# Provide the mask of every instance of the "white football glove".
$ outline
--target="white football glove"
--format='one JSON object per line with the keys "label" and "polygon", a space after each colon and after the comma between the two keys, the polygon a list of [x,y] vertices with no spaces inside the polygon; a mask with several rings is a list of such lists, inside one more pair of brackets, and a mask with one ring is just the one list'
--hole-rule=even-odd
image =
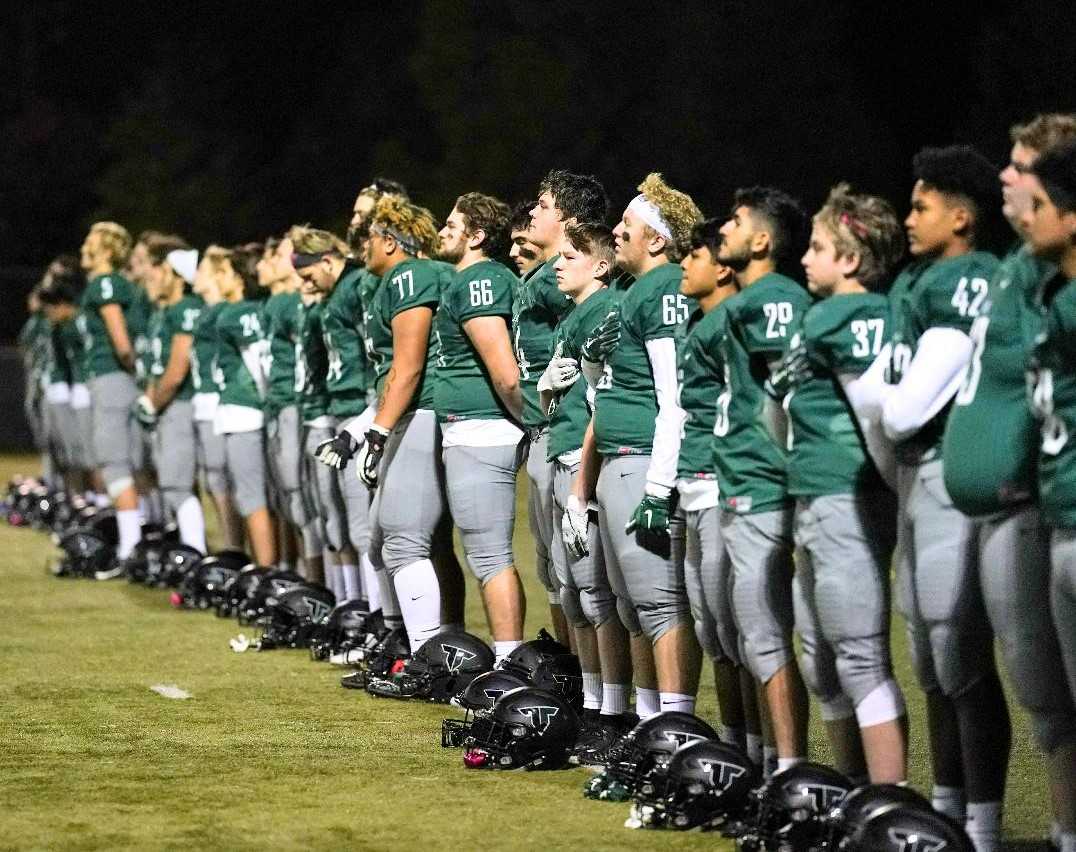
{"label": "white football glove", "polygon": [[359,479],[365,483],[370,489],[376,488],[379,478],[379,464],[390,432],[377,424],[371,424],[365,435],[365,439],[359,448],[356,457],[356,473]]}
{"label": "white football glove", "polygon": [[589,512],[586,504],[573,495],[569,495],[561,526],[562,538],[569,554],[572,558],[577,560],[589,555],[588,541]]}

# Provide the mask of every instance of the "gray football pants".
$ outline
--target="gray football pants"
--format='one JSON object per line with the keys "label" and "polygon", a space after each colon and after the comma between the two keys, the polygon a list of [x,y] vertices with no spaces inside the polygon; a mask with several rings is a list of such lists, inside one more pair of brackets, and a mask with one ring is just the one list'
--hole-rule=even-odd
{"label": "gray football pants", "polygon": [[[357,476],[355,466],[351,464],[338,472],[339,488],[345,511],[347,538],[350,545],[359,556],[368,552],[370,545],[370,511],[371,491]],[[337,422],[336,432],[339,433],[350,419]]]}
{"label": "gray football pants", "polygon": [[195,428],[192,403],[187,400],[173,400],[158,417],[156,428],[153,433],[155,467],[157,471],[158,485],[167,506],[174,514],[185,500],[194,495],[195,471]]}
{"label": "gray football pants", "polygon": [[297,406],[287,406],[278,413],[275,424],[267,433],[267,440],[269,471],[273,488],[278,494],[277,501],[286,519],[298,527],[306,526],[309,520],[301,489],[303,460],[302,443],[302,430]]}
{"label": "gray football pants", "polygon": [[576,627],[601,626],[615,615],[617,602],[607,576],[596,514],[592,512],[587,539],[588,555],[576,560],[568,552],[561,534],[561,521],[571,489],[571,483],[580,465],[567,466],[556,460],[553,464],[552,563],[556,570],[560,604],[569,623]]}
{"label": "gray football pants", "polygon": [[739,640],[732,608],[732,564],[723,541],[720,525],[720,509],[716,506],[694,511],[682,511],[685,527],[684,580],[698,641],[705,653],[715,661],[727,660],[740,665]]}
{"label": "gray football pants", "polygon": [[898,465],[898,525],[897,602],[907,624],[912,661],[923,691],[939,690],[953,699],[967,692],[994,669],[993,635],[981,592],[973,522],[955,508],[944,486],[942,460],[932,460],[916,466]]}
{"label": "gray football pants", "polygon": [[[1046,753],[1052,753],[1058,746],[1076,740],[1076,699],[1059,673],[1076,665],[1074,622],[1056,618],[1056,605],[1065,597],[1051,592],[1051,550],[1050,533],[1043,523],[1037,507],[1031,506],[1007,516],[974,524],[982,591],[990,622],[999,641],[1003,659],[1017,700],[1029,715],[1037,742]],[[1053,620],[1043,611],[1046,600],[1051,601],[1055,614]],[[1062,575],[1055,560],[1054,583]],[[1063,546],[1054,552],[1063,563]],[[1070,646],[1067,653],[1063,652],[1065,642]]]}
{"label": "gray football pants", "polygon": [[236,508],[244,518],[268,506],[264,432],[259,429],[247,432],[229,433],[225,435],[225,460],[229,479],[232,484]]}
{"label": "gray football pants", "polygon": [[212,494],[225,494],[231,491],[225,463],[224,436],[215,433],[212,420],[197,420],[195,424],[196,456],[197,468],[206,489]]}
{"label": "gray football pants", "polygon": [[530,437],[526,466],[528,478],[528,512],[529,524],[536,551],[535,567],[538,579],[547,593],[550,604],[560,604],[558,573],[564,568],[553,561],[560,557],[557,549],[552,546],[554,537],[560,533],[552,526],[553,502],[553,465],[547,461],[548,429],[543,429],[537,434]]}
{"label": "gray football pants", "polygon": [[1060,645],[1071,699],[1076,702],[1076,529],[1060,528],[1053,531],[1051,543],[1051,608],[1053,619]]}
{"label": "gray football pants", "polygon": [[444,469],[441,459],[440,429],[433,410],[420,409],[401,418],[388,437],[379,470],[379,482],[375,497],[376,514],[372,513],[370,551],[380,555],[380,564],[374,559],[375,566],[384,568],[392,579],[402,569],[417,561],[430,558],[438,524],[447,510]]}
{"label": "gray football pants", "polygon": [[[334,433],[331,427],[307,427],[303,458],[306,472],[307,498],[312,515],[318,519],[321,538],[330,551],[337,552],[347,544],[346,531],[346,514],[336,471],[313,457],[317,447],[323,442],[332,438]],[[354,477],[356,472],[352,469],[349,474]]]}
{"label": "gray football pants", "polygon": [[854,707],[892,677],[889,640],[890,612],[890,570],[896,534],[896,497],[889,491],[855,497],[851,494],[821,496],[798,502],[794,526],[798,558],[793,584],[796,631],[801,637],[800,670],[811,692],[825,704],[846,696]]}
{"label": "gray football pants", "polygon": [[625,533],[625,527],[644,494],[650,456],[633,455],[603,458],[595,495],[599,505],[599,525],[609,582],[617,598],[618,611],[625,627],[634,635],[641,631],[654,643],[670,630],[690,622],[691,612],[684,583],[683,562],[684,530],[682,519],[675,515],[671,520],[666,552],[655,552],[654,545],[644,546],[641,535]]}
{"label": "gray football pants", "polygon": [[739,636],[740,660],[763,685],[793,660],[792,634],[794,619],[792,592],[793,564],[792,513],[791,508],[745,515],[722,512],[720,522],[722,535],[732,566],[732,608]]}
{"label": "gray football pants", "polygon": [[92,378],[89,383],[93,415],[93,445],[94,457],[100,470],[109,494],[113,499],[133,484],[133,472],[140,467],[142,455],[142,433],[131,411],[139,393],[133,377],[124,372],[114,372]]}

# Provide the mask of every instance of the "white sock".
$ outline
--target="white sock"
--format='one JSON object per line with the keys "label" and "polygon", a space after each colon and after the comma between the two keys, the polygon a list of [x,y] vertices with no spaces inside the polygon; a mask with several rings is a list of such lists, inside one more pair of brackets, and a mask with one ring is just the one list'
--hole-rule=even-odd
{"label": "white sock", "polygon": [[495,663],[498,664],[501,662],[513,651],[522,644],[522,641],[512,640],[494,641]]}
{"label": "white sock", "polygon": [[337,602],[343,602],[343,584],[342,580],[341,567],[333,562],[326,562],[324,565],[325,584],[333,594]]}
{"label": "white sock", "polygon": [[694,714],[696,699],[694,695],[675,693],[659,692],[661,712],[676,711]]}
{"label": "white sock", "polygon": [[602,705],[603,690],[602,689],[602,681],[600,672],[583,672],[582,675],[584,703],[583,704],[584,709],[600,709]]}
{"label": "white sock", "polygon": [[1058,841],[1057,845],[1060,852],[1076,852],[1076,832],[1061,832],[1058,837]]}
{"label": "white sock", "polygon": [[1060,849],[1063,835],[1062,828],[1056,819],[1051,821],[1049,838],[1050,842],[1055,848]]}
{"label": "white sock", "polygon": [[603,682],[602,687],[601,715],[620,715],[626,713],[629,708],[629,685]]}
{"label": "white sock", "polygon": [[361,564],[363,587],[370,611],[373,612],[381,608],[381,591],[377,573],[368,555],[364,553],[361,557]]}
{"label": "white sock", "polygon": [[192,495],[186,498],[180,505],[176,511],[176,517],[180,538],[183,543],[198,550],[202,553],[206,553],[205,521],[202,506],[198,498]]}
{"label": "white sock", "polygon": [[441,595],[439,585],[433,563],[428,559],[422,559],[407,565],[395,574],[394,583],[397,598],[413,656],[428,639],[440,632]]}
{"label": "white sock", "polygon": [[403,624],[400,606],[392,579],[387,569],[377,571],[377,576],[380,593],[382,615],[386,625],[390,630]]}
{"label": "white sock", "polygon": [[344,601],[358,600],[361,596],[361,583],[359,571],[359,567],[354,564],[345,564],[341,566],[344,589]]}
{"label": "white sock", "polygon": [[636,686],[635,691],[635,696],[636,712],[640,719],[644,719],[657,714],[661,708],[659,694],[658,690],[654,689],[644,688]]}
{"label": "white sock", "polygon": [[127,510],[117,510],[116,515],[119,537],[119,541],[116,554],[119,559],[123,559],[129,556],[141,539],[141,521],[137,508]]}
{"label": "white sock", "polygon": [[780,772],[785,770],[805,761],[807,758],[800,756],[797,756],[788,758],[777,757],[777,771]]}
{"label": "white sock", "polygon": [[966,818],[965,795],[963,788],[935,785],[932,790],[932,807],[939,812],[963,824]]}
{"label": "white sock", "polygon": [[111,506],[111,500],[107,493],[95,493],[93,497],[93,503],[98,508],[106,508]]}
{"label": "white sock", "polygon": [[746,749],[746,732],[743,727],[731,726],[720,724],[717,729],[720,738],[723,743],[737,746],[742,749]]}
{"label": "white sock", "polygon": [[966,808],[967,816],[965,824],[965,829],[974,847],[977,852],[997,852],[1001,845],[1001,828],[1002,802],[968,802]]}
{"label": "white sock", "polygon": [[763,739],[760,734],[752,733],[747,733],[745,739],[745,748],[747,753],[750,758],[756,765],[761,766],[764,758],[763,749]]}

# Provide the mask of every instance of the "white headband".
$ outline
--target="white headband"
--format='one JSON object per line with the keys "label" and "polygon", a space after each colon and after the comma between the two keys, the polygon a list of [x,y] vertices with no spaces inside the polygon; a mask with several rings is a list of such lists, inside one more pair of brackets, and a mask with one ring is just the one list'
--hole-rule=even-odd
{"label": "white headband", "polygon": [[182,250],[177,249],[169,252],[165,258],[174,271],[189,284],[193,284],[198,263],[198,253],[196,249]]}
{"label": "white headband", "polygon": [[649,201],[644,194],[638,194],[629,204],[627,209],[633,212],[662,237],[668,240],[672,239],[671,229],[665,221],[656,205]]}

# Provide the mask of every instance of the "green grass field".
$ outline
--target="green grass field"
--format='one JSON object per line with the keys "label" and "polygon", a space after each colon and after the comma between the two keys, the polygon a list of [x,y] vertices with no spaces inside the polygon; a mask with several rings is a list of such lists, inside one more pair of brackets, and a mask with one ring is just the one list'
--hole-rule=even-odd
{"label": "green grass field", "polygon": [[[464,770],[459,751],[439,747],[440,719],[456,712],[441,706],[379,700],[338,687],[341,669],[311,662],[304,651],[233,654],[228,645],[238,626],[205,613],[172,611],[165,593],[117,581],[105,583],[50,578],[43,567],[53,549],[44,534],[0,527],[0,849],[446,849],[724,849],[732,846],[710,835],[642,832],[623,829],[627,805],[587,801],[580,794],[587,772],[499,773]],[[1018,709],[1006,823],[1010,838],[1040,838],[1050,822],[1043,768]],[[926,790],[929,777],[922,702],[908,668],[902,625],[895,625],[895,648],[913,719],[913,783]],[[516,546],[531,603],[527,631],[533,634],[544,623],[543,597],[535,580],[523,499],[518,501]],[[36,467],[32,457],[0,457],[0,482]],[[488,638],[474,585],[468,599],[468,627]],[[150,685],[174,683],[192,694],[191,700],[168,700],[150,691]],[[714,720],[713,684],[706,678],[699,713]],[[828,760],[820,727],[812,739],[812,758]]]}

